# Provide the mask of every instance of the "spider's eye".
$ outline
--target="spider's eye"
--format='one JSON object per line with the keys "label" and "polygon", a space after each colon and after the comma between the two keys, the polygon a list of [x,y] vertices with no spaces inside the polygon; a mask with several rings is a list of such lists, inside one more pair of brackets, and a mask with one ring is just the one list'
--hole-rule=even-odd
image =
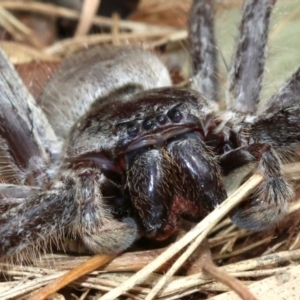
{"label": "spider's eye", "polygon": [[164,125],[166,123],[167,119],[165,115],[158,115],[160,116],[156,116],[158,117],[156,118],[158,122],[160,125]]}
{"label": "spider's eye", "polygon": [[136,137],[139,132],[139,124],[136,122],[130,122],[129,124],[128,122],[127,128],[127,132],[130,137]]}
{"label": "spider's eye", "polygon": [[181,113],[177,108],[174,108],[169,111],[168,112],[168,116],[171,120],[172,122],[176,123],[180,122],[182,118],[182,114]]}
{"label": "spider's eye", "polygon": [[153,125],[154,124],[152,120],[151,119],[147,119],[143,121],[143,125],[142,123],[144,129],[149,130]]}

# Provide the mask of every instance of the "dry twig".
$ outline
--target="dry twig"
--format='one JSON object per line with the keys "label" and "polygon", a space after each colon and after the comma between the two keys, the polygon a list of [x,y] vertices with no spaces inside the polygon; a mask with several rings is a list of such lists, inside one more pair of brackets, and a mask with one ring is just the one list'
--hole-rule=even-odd
{"label": "dry twig", "polygon": [[205,230],[209,231],[220,220],[248,194],[253,188],[257,187],[262,180],[262,176],[255,174],[244,184],[226,200],[210,214],[190,231],[182,238],[170,247],[156,259],[148,265],[143,269],[135,274],[127,281],[123,283],[117,288],[111,291],[101,298],[103,300],[110,300],[114,299],[127,291],[135,285],[141,283],[150,273],[154,271],[164,262],[169,259],[177,253],[182,249],[189,243],[199,236]]}
{"label": "dry twig", "polygon": [[64,275],[48,285],[29,298],[29,300],[42,300],[59,290],[70,283],[86,274],[87,274],[100,267],[112,260],[115,256],[99,254],[101,255],[96,255],[91,258],[84,263],[73,269],[65,274]]}

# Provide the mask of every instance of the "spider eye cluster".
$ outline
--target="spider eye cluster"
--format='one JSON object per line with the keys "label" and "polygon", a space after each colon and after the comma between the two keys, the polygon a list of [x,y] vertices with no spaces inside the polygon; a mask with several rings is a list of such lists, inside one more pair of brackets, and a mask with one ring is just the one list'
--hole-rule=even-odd
{"label": "spider eye cluster", "polygon": [[160,115],[156,117],[157,122],[161,125],[162,125],[166,124],[167,120],[167,117],[164,115]]}
{"label": "spider eye cluster", "polygon": [[146,130],[148,130],[152,128],[152,127],[155,123],[153,120],[149,119],[145,119],[142,124],[143,128]]}
{"label": "spider eye cluster", "polygon": [[170,110],[167,115],[168,115],[168,116],[172,122],[177,123],[181,121],[182,117],[182,115],[178,108],[174,108]]}
{"label": "spider eye cluster", "polygon": [[138,122],[137,121],[133,121],[129,123],[128,122],[127,128],[127,132],[130,137],[136,137],[139,132],[140,126]]}
{"label": "spider eye cluster", "polygon": [[137,121],[132,121],[128,123],[127,124],[127,134],[131,137],[136,137],[140,131],[141,128],[145,130],[149,130],[152,129],[158,125],[165,125],[168,121],[169,120],[173,123],[178,123],[182,120],[183,116],[179,109],[175,107],[171,109],[165,114],[160,114],[154,118],[147,118],[142,121],[142,124]]}

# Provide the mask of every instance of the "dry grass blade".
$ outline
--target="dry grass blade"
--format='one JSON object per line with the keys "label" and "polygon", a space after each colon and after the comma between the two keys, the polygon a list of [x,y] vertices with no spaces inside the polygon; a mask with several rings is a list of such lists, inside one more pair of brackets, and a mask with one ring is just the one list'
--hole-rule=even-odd
{"label": "dry grass blade", "polygon": [[[18,2],[14,1],[1,1],[1,5],[5,8],[9,10],[16,11],[21,11],[41,14],[47,16],[60,17],[72,20],[78,20],[80,17],[80,13],[69,9],[53,5],[36,2]],[[134,32],[148,32],[155,31],[167,32],[175,30],[172,27],[151,25],[143,23],[131,21],[121,20],[119,25],[120,29],[133,31]],[[92,24],[113,27],[113,21],[111,18],[101,17],[98,16],[92,19]]]}
{"label": "dry grass blade", "polygon": [[77,279],[88,273],[89,273],[102,266],[114,258],[114,256],[109,255],[105,255],[99,254],[101,255],[96,255],[89,259],[89,260],[68,272],[36,293],[36,294],[30,297],[29,300],[40,300],[44,299],[62,288]]}
{"label": "dry grass blade", "polygon": [[[228,273],[233,276],[239,277],[258,276],[267,276],[262,272],[269,272],[271,276],[274,271],[266,270],[257,270],[246,273],[245,271],[249,270],[253,270],[257,268],[264,268],[293,261],[300,261],[300,250],[295,250],[293,251],[285,251],[260,257],[242,261],[237,263],[230,264],[223,267],[222,266],[222,270]],[[199,273],[193,275],[187,276],[182,278],[174,279],[166,284],[161,293],[159,297],[169,297],[174,296],[188,290],[198,288],[198,291],[205,289],[211,291],[226,291],[229,289],[224,286],[220,289],[220,285],[217,284],[218,288],[216,290],[212,285],[214,284],[203,277],[203,273]],[[284,273],[285,268],[281,268],[280,270],[276,270],[276,274],[278,274],[277,272]]]}
{"label": "dry grass blade", "polygon": [[[299,299],[300,291],[299,279],[300,273],[300,264],[288,270],[280,275],[276,275],[271,277],[254,283],[249,286],[249,289],[258,296],[260,300],[279,299],[287,299],[291,300],[295,299]],[[238,300],[239,298],[231,292],[229,292],[211,298],[209,299],[218,300]]]}
{"label": "dry grass blade", "polygon": [[204,258],[200,262],[200,267],[204,273],[208,275],[212,278],[226,285],[236,292],[243,299],[256,299],[247,289],[241,282],[213,264],[210,255],[208,256],[205,252],[205,248],[207,248],[207,243],[204,245],[200,245],[206,237],[212,226],[208,226],[191,244],[187,249],[177,260],[168,271],[157,283],[150,292],[144,300],[152,300],[159,292],[162,288],[171,278],[175,273],[183,264],[193,253],[199,246],[203,248],[200,253],[196,253]]}
{"label": "dry grass blade", "polygon": [[115,12],[112,16],[112,18],[114,21],[114,26],[112,28],[112,35],[113,37],[112,44],[116,46],[120,46],[121,45],[119,37],[120,32],[119,31],[119,24],[120,18],[118,14],[116,13]]}
{"label": "dry grass blade", "polygon": [[39,288],[40,288],[45,285],[61,276],[61,273],[55,273],[57,274],[48,275],[38,279],[34,280],[34,282],[31,281],[25,282],[21,279],[18,286],[17,284],[17,288],[15,283],[14,282],[14,287],[10,289],[6,290],[0,294],[0,299],[2,300],[15,299],[20,299],[21,296],[27,293],[34,291]]}
{"label": "dry grass blade", "polygon": [[84,0],[82,10],[79,22],[76,29],[75,36],[77,36],[86,35],[89,31],[92,25],[92,21],[95,16],[96,16],[98,7],[100,6],[101,1],[99,0]]}
{"label": "dry grass blade", "polygon": [[[258,277],[282,274],[294,266],[279,268],[273,268],[271,266],[285,264],[291,262],[295,262],[300,260],[300,249],[293,251],[285,251],[248,260],[232,264],[222,267],[224,271],[235,277]],[[29,278],[36,278],[27,283],[23,283],[8,291],[1,294],[0,299],[9,299],[13,297],[19,297],[26,292],[32,291],[46,284],[50,281],[62,276],[63,272],[57,272],[57,270],[49,270],[45,269],[21,266],[12,266],[1,264],[1,270],[8,276],[20,277],[25,276]],[[163,289],[160,297],[177,299],[179,295],[192,293],[196,288],[196,291],[206,290],[212,292],[228,291],[228,288],[218,283],[214,283],[201,273],[189,276],[172,278]],[[101,291],[108,291],[113,287],[117,287],[119,283],[124,281],[130,275],[126,275],[120,282],[115,279],[116,273],[103,274],[105,279],[86,276],[72,283],[79,287],[92,288]],[[144,298],[150,291],[148,288],[143,288],[136,286],[132,290],[135,294]],[[143,284],[151,286],[159,280],[160,276],[155,274],[150,276]]]}
{"label": "dry grass blade", "polygon": [[263,244],[265,244],[269,243],[272,239],[274,237],[270,236],[272,237],[268,237],[256,243],[251,244],[243,248],[230,253],[225,254],[221,254],[213,257],[215,261],[216,260],[222,259],[235,256],[241,254],[250,250]]}
{"label": "dry grass blade", "polygon": [[[118,256],[113,260],[101,268],[101,272],[134,272],[138,271],[154,260],[154,259],[164,251],[164,249],[156,249],[152,250],[146,250],[134,252],[126,252]],[[40,268],[55,269],[58,271],[74,269],[74,265],[78,265],[84,263],[90,257],[86,256],[74,256],[62,254],[52,254],[50,255],[45,255],[40,257],[34,262],[34,266]],[[164,272],[165,270],[169,268],[172,262],[167,262],[161,267],[160,271]]]}
{"label": "dry grass blade", "polygon": [[[176,261],[172,266],[166,273],[157,283],[150,292],[145,299],[146,300],[152,300],[159,292],[162,288],[170,279],[175,273],[183,264],[192,254],[198,247],[200,244],[206,237],[210,229],[210,225],[207,229],[202,232],[191,244],[187,249]],[[202,252],[200,255],[203,254]]]}
{"label": "dry grass blade", "polygon": [[237,279],[229,275],[223,270],[219,268],[212,263],[207,263],[209,264],[204,264],[203,268],[203,272],[204,271],[209,274],[212,278],[216,279],[220,282],[231,288],[241,299],[246,300],[253,300],[258,299]]}
{"label": "dry grass blade", "polygon": [[0,41],[0,45],[2,49],[6,52],[9,57],[10,61],[14,64],[20,64],[29,63],[34,60],[35,61],[39,61],[37,60],[44,61],[58,61],[58,59],[52,56],[47,55],[33,47],[28,46],[21,43],[10,41]]}
{"label": "dry grass blade", "polygon": [[[212,278],[217,280],[230,287],[231,288],[244,299],[254,299],[254,296],[250,294],[248,290],[236,279],[231,276],[224,271],[214,265],[211,259],[204,258],[204,260],[201,265],[201,269]],[[208,226],[191,244],[187,249],[177,260],[168,271],[158,282],[154,287],[146,298],[146,300],[152,300],[159,292],[162,288],[175,273],[184,263],[192,254],[200,244],[209,232],[212,226]]]}
{"label": "dry grass blade", "polygon": [[[66,53],[70,54],[77,51],[84,49],[91,46],[103,43],[110,43],[114,40],[114,36],[110,34],[94,34],[86,36],[82,36],[75,38],[65,39],[62,41],[55,43],[42,51],[48,55],[65,55]],[[130,44],[134,45],[135,43],[143,41],[148,39],[155,38],[164,37],[165,33],[161,31],[153,31],[146,33],[122,33],[118,34],[118,39],[126,44],[130,43]]]}
{"label": "dry grass blade", "polygon": [[8,11],[0,4],[0,25],[8,31],[16,40],[24,42],[29,44],[33,46],[38,49],[42,49],[42,46],[38,39],[34,36],[33,32]]}
{"label": "dry grass blade", "polygon": [[286,263],[290,261],[296,261],[300,260],[300,250],[295,250],[291,251],[285,251],[279,252],[272,254],[247,260],[242,261],[224,266],[223,268],[225,271],[230,273],[256,269],[257,268],[265,268],[265,267],[279,264]]}
{"label": "dry grass blade", "polygon": [[127,281],[123,283],[117,288],[104,295],[101,299],[106,300],[114,299],[127,291],[135,285],[140,283],[144,281],[150,273],[156,270],[159,266],[172,257],[182,249],[189,243],[199,236],[208,226],[213,226],[217,223],[234,207],[247,195],[256,187],[260,184],[263,178],[259,175],[255,174],[244,184],[234,193],[202,221],[191,230],[182,238],[171,246],[163,253],[151,263],[143,269],[135,274]]}
{"label": "dry grass blade", "polygon": [[183,29],[184,30],[180,30],[172,32],[166,33],[163,37],[156,40],[152,42],[151,41],[147,42],[146,49],[150,49],[150,50],[160,46],[166,45],[166,44],[175,42],[184,41],[187,37],[188,35],[187,30]]}

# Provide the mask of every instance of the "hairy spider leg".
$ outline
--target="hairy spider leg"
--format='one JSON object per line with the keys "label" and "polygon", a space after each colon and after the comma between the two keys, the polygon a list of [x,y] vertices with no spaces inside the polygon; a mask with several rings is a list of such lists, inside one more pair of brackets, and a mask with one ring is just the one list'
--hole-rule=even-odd
{"label": "hairy spider leg", "polygon": [[281,87],[278,92],[273,95],[269,100],[264,111],[265,112],[270,113],[275,112],[286,107],[300,106],[299,96],[300,98],[300,68],[298,68],[292,75]]}
{"label": "hairy spider leg", "polygon": [[[0,84],[1,97],[0,106],[0,155],[1,159],[0,166],[0,177],[2,181],[33,185],[40,185],[46,179],[45,168],[46,164],[49,163],[51,155],[54,154],[57,141],[56,137],[41,109],[37,106],[36,102],[23,85],[19,77],[3,51],[0,48],[0,59],[1,63]],[[10,82],[14,82],[13,86]]]}
{"label": "hairy spider leg", "polygon": [[249,175],[249,170],[254,169],[263,176],[264,180],[258,189],[253,192],[250,196],[231,212],[230,216],[232,220],[238,227],[258,231],[264,230],[272,227],[286,215],[288,208],[288,202],[292,199],[294,194],[292,189],[284,178],[282,174],[281,162],[275,150],[267,143],[257,143],[233,150],[225,154],[220,157],[220,162],[224,175],[227,175],[225,182],[227,188],[232,190],[239,186],[243,177],[241,173],[244,169]]}
{"label": "hairy spider leg", "polygon": [[262,85],[266,53],[266,48],[271,11],[276,0],[245,0],[243,8],[243,12],[239,30],[239,35],[237,39],[228,80],[228,93],[226,99],[227,109],[231,110],[239,114],[256,114],[257,108],[260,98],[260,94]]}
{"label": "hairy spider leg", "polygon": [[189,48],[191,57],[192,71],[191,88],[201,93],[206,99],[219,103],[219,84],[218,57],[214,27],[214,13],[213,0],[195,0],[192,5],[190,12],[188,28],[189,32]]}

